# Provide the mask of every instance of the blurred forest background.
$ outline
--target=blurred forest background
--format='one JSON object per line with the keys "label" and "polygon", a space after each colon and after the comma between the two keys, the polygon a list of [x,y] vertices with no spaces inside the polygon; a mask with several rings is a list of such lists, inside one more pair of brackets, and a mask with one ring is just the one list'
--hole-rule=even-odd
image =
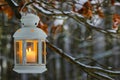
{"label": "blurred forest background", "polygon": [[[120,69],[120,40],[119,38],[115,38],[109,35],[110,34],[105,34],[101,32],[91,28],[90,29],[86,28],[84,23],[79,23],[73,19],[67,16],[68,17],[60,16],[54,17],[50,16],[46,16],[42,14],[38,11],[42,23],[39,25],[44,27],[48,35],[48,41],[56,46],[61,49],[69,55],[74,57],[79,61],[82,63],[93,66],[97,66],[103,68],[111,70],[115,70],[119,71]],[[14,65],[13,63],[14,59],[13,53],[14,55],[13,37],[12,37],[15,31],[21,27],[21,25],[19,19],[16,19],[16,18],[13,12],[11,12],[10,7],[6,5],[5,4],[5,8],[1,1],[0,6],[0,80],[99,80],[94,77],[90,76],[75,65],[70,63],[63,58],[47,47],[47,71],[41,74],[19,74],[15,72],[12,70]],[[92,21],[91,23],[95,26],[100,26],[98,27],[108,30],[106,29],[110,29],[117,28],[113,26],[113,15],[115,14],[119,15],[120,11],[120,4],[119,0],[114,0],[116,4],[117,5],[112,5],[110,1],[114,1],[112,0],[102,0],[104,2],[100,3],[100,4],[104,5],[102,7],[104,15],[104,18],[96,18],[96,16],[95,16],[87,22]],[[69,10],[71,7],[64,2],[65,3],[61,3],[62,9],[60,10]],[[113,76],[116,80],[120,80],[120,76],[115,77]],[[118,27],[117,31],[119,35],[119,26],[116,26]],[[18,2],[20,1],[22,0],[18,0]],[[117,19],[120,20],[120,18]],[[50,0],[45,0],[48,1]],[[72,0],[67,0],[70,1]],[[81,1],[83,0],[78,0]],[[98,1],[100,0],[95,0]]]}

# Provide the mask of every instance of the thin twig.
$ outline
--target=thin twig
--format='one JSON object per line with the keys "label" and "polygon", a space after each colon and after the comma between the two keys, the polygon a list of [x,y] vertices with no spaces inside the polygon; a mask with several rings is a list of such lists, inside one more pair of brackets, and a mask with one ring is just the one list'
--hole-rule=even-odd
{"label": "thin twig", "polygon": [[[87,57],[82,57],[74,59],[77,61],[84,60],[89,60],[87,61],[91,60],[91,61],[96,63],[102,67],[108,69],[108,67],[100,63],[96,60],[90,57],[86,56]],[[90,62],[89,61],[89,63],[90,63]]]}

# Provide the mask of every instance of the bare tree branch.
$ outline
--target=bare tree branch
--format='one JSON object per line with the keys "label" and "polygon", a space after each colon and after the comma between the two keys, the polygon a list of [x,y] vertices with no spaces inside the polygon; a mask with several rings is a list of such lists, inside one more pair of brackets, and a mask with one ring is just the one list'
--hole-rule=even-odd
{"label": "bare tree branch", "polygon": [[19,11],[18,12],[18,7],[19,5],[15,2],[12,0],[5,0],[11,8],[13,11],[16,17],[16,18],[20,19],[21,17],[21,15]]}
{"label": "bare tree branch", "polygon": [[[81,14],[77,13],[70,11],[72,12],[68,11],[63,11],[57,8],[56,8],[48,3],[45,3],[47,2],[40,0],[42,1],[37,2],[39,1],[33,1],[25,4],[24,6],[27,6],[32,4],[33,8],[34,8],[44,14],[48,16],[67,16],[73,19],[79,23],[80,23],[84,24],[86,28],[91,29],[93,29],[100,32],[111,36],[116,38],[120,38],[120,35],[119,37],[116,33],[108,31],[108,30],[103,29],[96,26],[91,25],[86,21],[88,20],[84,18]],[[21,17],[20,12],[19,14],[18,10],[16,10],[17,7],[19,7],[14,4],[15,2],[13,4],[13,1],[7,0],[6,0],[11,7],[11,9],[12,7],[14,12],[16,16],[16,17],[20,19]],[[48,9],[42,6],[41,3],[43,3],[50,6],[54,8],[55,9]],[[40,5],[35,5],[38,4]],[[34,4],[35,3],[37,4]]]}
{"label": "bare tree branch", "polygon": [[[110,30],[106,30],[93,25],[91,25],[88,23],[86,18],[81,15],[82,14],[77,13],[70,11],[72,12],[68,11],[64,11],[54,7],[54,6],[51,5],[52,6],[51,7],[55,8],[52,10],[51,8],[50,10],[45,8],[44,7],[39,5],[39,6],[33,4],[33,7],[42,13],[48,16],[68,16],[68,17],[73,19],[79,23],[84,24],[86,28],[95,30],[108,35],[116,38],[120,38],[120,36],[117,35],[117,33],[109,31]],[[47,2],[41,1],[47,5],[49,5],[51,4],[45,3]],[[38,4],[40,4],[40,2],[35,2]]]}
{"label": "bare tree branch", "polygon": [[[98,67],[89,66],[84,64],[80,62],[75,60],[75,58],[73,58],[73,57],[68,55],[60,49],[53,45],[48,42],[47,41],[47,46],[51,49],[57,53],[63,58],[70,62],[71,63],[72,63],[78,66],[79,68],[88,73],[91,72],[91,73],[95,73],[98,75],[103,76],[101,75],[99,74],[102,73],[109,75],[120,75],[120,71],[116,71],[108,70]],[[103,78],[105,77],[104,75]],[[110,80],[112,80],[111,78]],[[96,72],[97,72],[98,73],[96,73]]]}
{"label": "bare tree branch", "polygon": [[100,63],[96,60],[91,57],[87,56],[83,57],[81,57],[74,59],[77,61],[84,60],[88,60],[85,62],[89,63],[93,62],[99,65],[103,68],[108,69],[108,67]]}

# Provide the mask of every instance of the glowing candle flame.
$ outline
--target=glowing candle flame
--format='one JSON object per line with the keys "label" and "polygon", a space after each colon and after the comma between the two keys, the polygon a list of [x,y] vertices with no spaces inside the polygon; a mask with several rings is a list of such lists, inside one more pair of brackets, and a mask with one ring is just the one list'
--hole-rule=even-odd
{"label": "glowing candle flame", "polygon": [[26,49],[26,54],[27,62],[30,63],[35,63],[36,61],[36,55],[34,51],[33,52],[31,48],[27,48],[29,49]]}

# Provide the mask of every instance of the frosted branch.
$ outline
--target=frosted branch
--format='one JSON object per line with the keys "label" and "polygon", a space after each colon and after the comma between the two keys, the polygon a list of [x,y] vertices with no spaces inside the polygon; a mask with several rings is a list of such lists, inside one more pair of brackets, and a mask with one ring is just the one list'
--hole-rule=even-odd
{"label": "frosted branch", "polygon": [[[62,58],[66,59],[68,61],[71,63],[75,64],[76,65],[82,70],[86,72],[89,74],[90,73],[94,74],[94,75],[97,75],[103,78],[108,78],[108,80],[113,80],[112,78],[109,77],[107,77],[108,75],[112,75],[113,76],[113,75],[119,75],[120,76],[120,71],[112,71],[112,70],[107,70],[107,69],[104,69],[99,67],[89,66],[89,65],[86,65],[80,62],[75,60],[75,58],[69,55],[67,55],[67,53],[66,53],[60,49],[55,46],[51,44],[49,42],[47,42],[47,46],[54,51],[59,54]],[[102,75],[100,73],[106,74],[105,75]],[[106,76],[105,76],[106,75]]]}

